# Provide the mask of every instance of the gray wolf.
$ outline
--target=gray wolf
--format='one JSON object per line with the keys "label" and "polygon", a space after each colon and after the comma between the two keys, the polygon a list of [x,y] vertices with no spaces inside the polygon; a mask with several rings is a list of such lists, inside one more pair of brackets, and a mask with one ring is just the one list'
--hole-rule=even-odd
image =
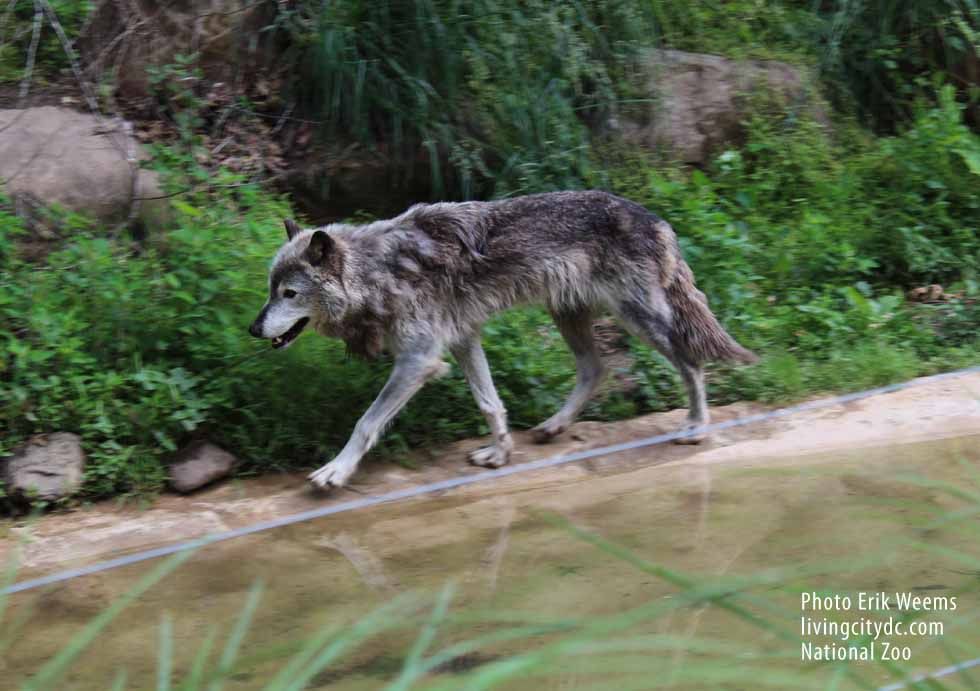
{"label": "gray wolf", "polygon": [[630,331],[663,354],[680,371],[690,402],[685,428],[693,435],[684,441],[699,442],[708,419],[702,364],[716,359],[753,363],[755,356],[732,339],[715,318],[681,254],[672,226],[640,205],[602,191],[546,193],[488,202],[417,204],[396,218],[363,225],[335,224],[308,230],[286,220],[287,239],[271,263],[268,299],[248,331],[256,337],[270,339],[274,348],[286,348],[308,327],[325,336],[343,339],[352,354],[373,358],[386,349],[395,356],[391,376],[337,457],[308,476],[317,487],[343,486],[395,415],[426,382],[450,370],[442,358],[447,350],[456,359],[492,432],[492,443],[470,454],[472,464],[495,468],[507,463],[513,447],[504,407],[494,387],[480,337],[482,324],[493,314],[519,304],[537,303],[546,306],[576,359],[577,381],[564,407],[532,430],[534,440],[545,442],[567,430],[602,381],[605,372],[592,333],[593,317],[603,309],[611,311]]}

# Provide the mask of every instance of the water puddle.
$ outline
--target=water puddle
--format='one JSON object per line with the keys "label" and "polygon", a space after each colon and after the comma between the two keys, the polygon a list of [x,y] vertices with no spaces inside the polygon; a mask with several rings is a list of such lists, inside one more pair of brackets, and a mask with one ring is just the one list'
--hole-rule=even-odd
{"label": "water puddle", "polygon": [[[433,637],[432,650],[529,623],[553,628],[457,651],[417,683],[417,687],[464,688],[463,680],[515,654],[547,649],[544,662],[494,689],[746,688],[825,688],[841,664],[801,660],[801,618],[842,622],[886,618],[885,612],[802,612],[803,593],[832,594],[905,593],[956,598],[956,609],[924,612],[919,619],[944,625],[943,635],[888,639],[911,651],[902,669],[932,670],[980,649],[980,548],[974,511],[980,512],[980,436],[784,459],[751,459],[737,463],[680,463],[615,472],[612,465],[531,488],[506,480],[491,491],[465,488],[440,496],[336,516],[211,546],[197,554],[131,605],[78,661],[58,689],[107,689],[123,667],[131,689],[155,688],[161,616],[172,619],[175,673],[181,678],[212,629],[218,628],[217,655],[256,580],[265,588],[243,645],[244,660],[223,689],[261,689],[302,641],[327,624],[348,631],[375,609],[409,591],[425,594],[424,622],[447,580],[455,584],[447,614]],[[86,623],[124,593],[152,564],[141,564],[11,597],[1,630],[16,633],[0,660],[0,674],[12,683],[36,671]],[[308,688],[377,689],[398,676],[419,629],[387,620],[388,629],[345,651]],[[881,663],[858,663],[858,674],[871,687],[894,680]],[[803,641],[821,645],[835,638],[809,634]]]}

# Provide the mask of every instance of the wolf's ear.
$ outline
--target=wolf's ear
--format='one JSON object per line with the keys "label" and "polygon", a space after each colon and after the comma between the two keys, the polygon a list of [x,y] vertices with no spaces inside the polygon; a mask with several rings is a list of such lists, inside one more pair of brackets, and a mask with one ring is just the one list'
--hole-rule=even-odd
{"label": "wolf's ear", "polygon": [[317,230],[312,235],[308,246],[304,255],[306,260],[313,266],[319,267],[325,265],[330,257],[335,251],[336,247],[335,241],[323,230]]}
{"label": "wolf's ear", "polygon": [[284,224],[286,231],[288,240],[292,240],[301,230],[300,226],[292,219],[285,219]]}

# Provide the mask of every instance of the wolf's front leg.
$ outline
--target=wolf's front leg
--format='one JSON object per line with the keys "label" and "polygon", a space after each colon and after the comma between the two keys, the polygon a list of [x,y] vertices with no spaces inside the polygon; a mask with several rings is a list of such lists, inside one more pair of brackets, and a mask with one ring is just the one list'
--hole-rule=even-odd
{"label": "wolf's front leg", "polygon": [[495,389],[485,355],[478,335],[474,335],[450,349],[457,360],[468,382],[478,406],[485,416],[493,436],[493,443],[472,452],[468,458],[475,465],[494,468],[502,466],[507,463],[514,444],[508,430],[506,411]]}
{"label": "wolf's front leg", "polygon": [[378,440],[383,431],[401,409],[428,380],[441,376],[448,371],[448,366],[439,357],[441,349],[430,345],[424,348],[405,351],[397,355],[391,375],[379,395],[355,426],[352,436],[339,455],[333,460],[310,474],[309,479],[313,484],[321,488],[343,486],[355,471],[361,459]]}

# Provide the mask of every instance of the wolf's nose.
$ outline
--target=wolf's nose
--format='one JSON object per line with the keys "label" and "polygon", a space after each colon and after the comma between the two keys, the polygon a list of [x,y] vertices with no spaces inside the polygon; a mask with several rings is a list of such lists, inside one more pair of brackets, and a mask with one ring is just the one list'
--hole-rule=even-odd
{"label": "wolf's nose", "polygon": [[253,322],[250,326],[248,330],[249,334],[257,338],[262,338],[262,334],[261,329],[258,324],[258,322]]}

